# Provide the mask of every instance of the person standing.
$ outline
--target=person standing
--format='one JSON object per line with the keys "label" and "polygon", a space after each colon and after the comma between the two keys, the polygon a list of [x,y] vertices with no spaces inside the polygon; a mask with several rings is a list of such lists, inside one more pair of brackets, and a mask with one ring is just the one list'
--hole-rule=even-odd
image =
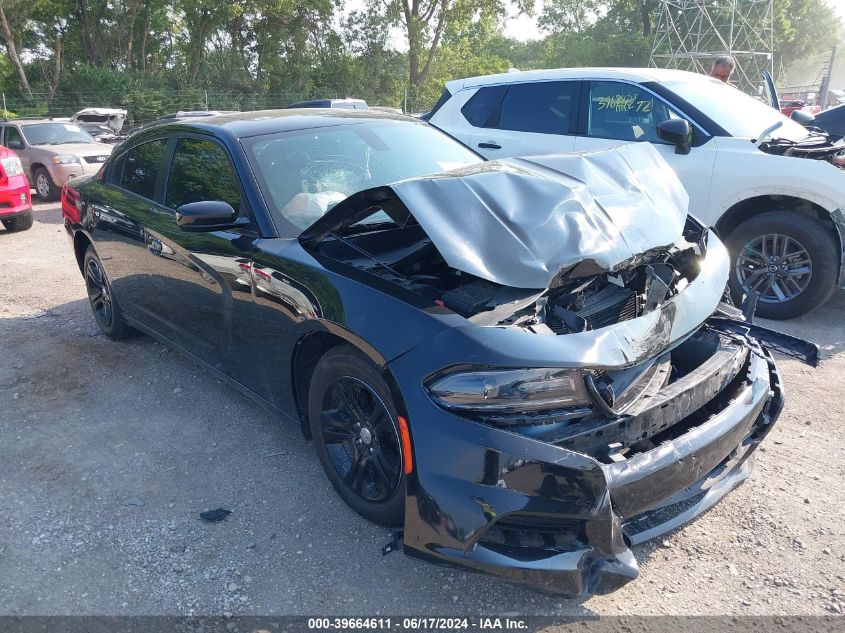
{"label": "person standing", "polygon": [[725,83],[729,83],[732,74],[736,66],[736,61],[731,55],[724,55],[716,58],[713,63],[710,72],[710,76],[718,79]]}

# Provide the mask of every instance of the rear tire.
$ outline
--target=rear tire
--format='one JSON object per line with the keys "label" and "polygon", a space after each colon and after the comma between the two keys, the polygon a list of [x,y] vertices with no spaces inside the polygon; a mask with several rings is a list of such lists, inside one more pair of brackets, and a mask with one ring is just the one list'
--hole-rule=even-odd
{"label": "rear tire", "polygon": [[741,305],[743,295],[756,290],[761,294],[755,315],[765,318],[781,320],[800,316],[824,304],[835,290],[840,260],[838,245],[830,229],[817,219],[797,212],[785,211],[774,211],[755,216],[744,222],[731,232],[725,241],[731,255],[731,270],[729,286],[736,305]]}
{"label": "rear tire", "polygon": [[39,167],[34,171],[35,188],[37,197],[44,202],[50,202],[58,200],[61,192],[59,187],[55,185],[47,169],[43,167]]}
{"label": "rear tire", "polygon": [[12,232],[17,232],[27,230],[33,226],[34,220],[31,211],[28,211],[23,214],[7,219],[2,220],[2,223],[7,231]]}
{"label": "rear tire", "polygon": [[317,455],[332,485],[350,508],[373,523],[385,526],[400,526],[404,523],[405,480],[396,411],[388,388],[376,367],[366,357],[351,346],[345,345],[330,349],[317,363],[312,376],[308,400],[308,420]]}
{"label": "rear tire", "polygon": [[96,322],[99,328],[105,335],[114,340],[123,340],[130,336],[134,331],[125,321],[101,262],[93,247],[89,246],[85,253],[83,265],[83,269],[90,305]]}

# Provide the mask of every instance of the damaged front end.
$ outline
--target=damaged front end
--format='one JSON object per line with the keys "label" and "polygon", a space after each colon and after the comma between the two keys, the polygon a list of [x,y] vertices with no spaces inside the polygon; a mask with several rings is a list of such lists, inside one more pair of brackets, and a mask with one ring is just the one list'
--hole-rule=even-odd
{"label": "damaged front end", "polygon": [[459,565],[569,595],[611,592],[637,576],[637,563],[629,547],[679,526],[707,509],[750,474],[750,455],[777,419],[784,402],[777,366],[756,335],[776,340],[780,349],[811,357],[815,347],[747,324],[740,311],[722,302],[728,271],[728,254],[714,234],[686,214],[687,197],[675,176],[649,144],[592,154],[502,161],[362,192],[339,204],[301,237],[304,246],[325,265],[358,269],[361,281],[375,278],[449,326],[426,343],[391,360],[387,368],[401,386],[413,442],[414,471],[408,476],[404,552],[438,563]]}

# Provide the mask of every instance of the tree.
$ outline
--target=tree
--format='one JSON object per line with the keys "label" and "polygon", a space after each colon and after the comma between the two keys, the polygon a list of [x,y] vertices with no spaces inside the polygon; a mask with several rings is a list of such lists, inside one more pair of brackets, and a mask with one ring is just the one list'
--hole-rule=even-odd
{"label": "tree", "polygon": [[32,91],[23,66],[18,53],[18,46],[16,41],[16,37],[6,13],[6,8],[7,4],[11,9],[16,4],[20,5],[22,3],[14,3],[4,1],[0,3],[0,23],[2,23],[3,37],[9,59],[16,71],[22,87],[29,97],[32,97]]}

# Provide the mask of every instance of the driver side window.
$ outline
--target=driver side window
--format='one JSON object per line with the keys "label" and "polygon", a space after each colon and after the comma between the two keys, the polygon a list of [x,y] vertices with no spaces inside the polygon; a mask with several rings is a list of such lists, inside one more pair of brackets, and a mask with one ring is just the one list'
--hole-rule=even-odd
{"label": "driver side window", "polygon": [[240,216],[241,192],[238,179],[223,148],[211,141],[192,138],[180,138],[176,144],[167,184],[165,199],[165,205],[173,210],[184,204],[201,201],[222,201],[228,203]]}
{"label": "driver side window", "polygon": [[586,136],[634,142],[643,141],[662,143],[657,135],[657,125],[666,120],[681,118],[667,104],[650,92],[636,85],[610,81],[595,81],[590,84],[587,118]]}

